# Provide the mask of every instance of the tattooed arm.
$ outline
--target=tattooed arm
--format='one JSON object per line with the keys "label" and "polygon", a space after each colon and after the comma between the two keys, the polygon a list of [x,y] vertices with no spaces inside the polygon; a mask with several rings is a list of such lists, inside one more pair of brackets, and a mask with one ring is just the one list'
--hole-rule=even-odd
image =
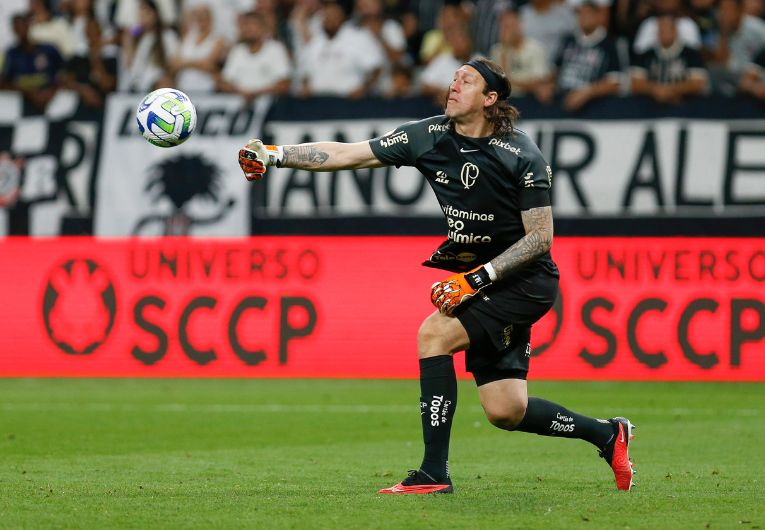
{"label": "tattooed arm", "polygon": [[353,169],[379,167],[384,165],[374,155],[368,141],[355,143],[321,142],[283,146],[283,158],[280,163],[280,167],[286,167],[317,171],[331,171],[343,169]]}
{"label": "tattooed arm", "polygon": [[442,314],[451,316],[456,307],[472,297],[479,291],[492,283],[526,266],[548,251],[552,244],[553,231],[552,210],[550,206],[546,206],[520,211],[526,235],[490,262],[465,273],[454,274],[443,281],[433,284],[431,292],[431,301]]}
{"label": "tattooed arm", "polygon": [[264,144],[261,139],[253,138],[239,152],[239,163],[248,181],[258,181],[265,175],[267,168],[273,166],[295,168],[313,171],[333,171],[337,170],[379,167],[384,166],[373,153],[369,142],[350,143],[328,142],[307,143],[296,145],[289,145],[281,146]]}
{"label": "tattooed arm", "polygon": [[497,278],[500,279],[523,268],[551,249],[553,236],[553,224],[552,209],[549,205],[522,211],[521,216],[525,231],[525,236],[490,262],[496,273]]}

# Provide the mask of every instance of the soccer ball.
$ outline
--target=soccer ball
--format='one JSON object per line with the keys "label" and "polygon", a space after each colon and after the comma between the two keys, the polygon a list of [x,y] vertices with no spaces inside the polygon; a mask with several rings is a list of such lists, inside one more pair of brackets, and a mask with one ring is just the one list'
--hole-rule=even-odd
{"label": "soccer ball", "polygon": [[139,130],[145,139],[153,145],[161,147],[172,147],[183,143],[195,129],[197,119],[196,110],[188,95],[181,91],[173,88],[161,88],[146,95],[137,107],[136,117]]}

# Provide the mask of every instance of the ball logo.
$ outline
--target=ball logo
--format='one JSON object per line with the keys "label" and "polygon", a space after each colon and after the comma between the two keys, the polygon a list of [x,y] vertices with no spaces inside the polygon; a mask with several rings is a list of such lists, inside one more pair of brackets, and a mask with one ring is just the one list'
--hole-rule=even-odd
{"label": "ball logo", "polygon": [[465,163],[462,167],[460,174],[460,178],[463,185],[465,189],[470,189],[475,183],[477,179],[479,172],[479,168],[475,164],[469,163]]}
{"label": "ball logo", "polygon": [[43,319],[48,336],[57,347],[67,354],[80,355],[93,353],[106,339],[114,324],[116,311],[116,300],[114,288],[105,270],[92,260],[86,259],[72,259],[54,268],[48,279],[43,297]]}

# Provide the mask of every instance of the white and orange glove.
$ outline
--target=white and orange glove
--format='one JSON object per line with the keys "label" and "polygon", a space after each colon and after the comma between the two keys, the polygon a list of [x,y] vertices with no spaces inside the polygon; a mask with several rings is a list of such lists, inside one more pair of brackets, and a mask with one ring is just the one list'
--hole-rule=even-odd
{"label": "white and orange glove", "polygon": [[268,167],[274,166],[279,167],[283,158],[283,148],[280,146],[263,144],[260,139],[251,139],[239,152],[239,163],[248,181],[259,181],[264,175]]}
{"label": "white and orange glove", "polygon": [[468,272],[455,274],[443,280],[432,285],[431,298],[432,303],[442,314],[451,315],[458,306],[471,298],[481,290],[490,285],[497,277],[491,264],[487,263]]}

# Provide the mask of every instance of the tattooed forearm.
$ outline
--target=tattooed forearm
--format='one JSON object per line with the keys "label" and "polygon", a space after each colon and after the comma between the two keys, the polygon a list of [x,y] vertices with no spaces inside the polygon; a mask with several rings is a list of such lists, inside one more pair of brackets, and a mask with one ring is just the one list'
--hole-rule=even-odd
{"label": "tattooed forearm", "polygon": [[324,141],[283,146],[283,157],[279,166],[319,172],[327,172],[350,169],[382,167],[383,165],[375,156],[368,141],[351,143]]}
{"label": "tattooed forearm", "polygon": [[517,271],[528,265],[551,248],[553,233],[552,208],[548,206],[522,211],[521,213],[523,224],[526,232],[525,236],[504,252],[492,260],[491,264],[500,278]]}
{"label": "tattooed forearm", "polygon": [[314,145],[309,144],[305,145],[284,146],[283,151],[284,156],[281,165],[285,167],[304,169],[315,169],[320,168],[328,159],[330,155],[326,152],[321,150]]}

